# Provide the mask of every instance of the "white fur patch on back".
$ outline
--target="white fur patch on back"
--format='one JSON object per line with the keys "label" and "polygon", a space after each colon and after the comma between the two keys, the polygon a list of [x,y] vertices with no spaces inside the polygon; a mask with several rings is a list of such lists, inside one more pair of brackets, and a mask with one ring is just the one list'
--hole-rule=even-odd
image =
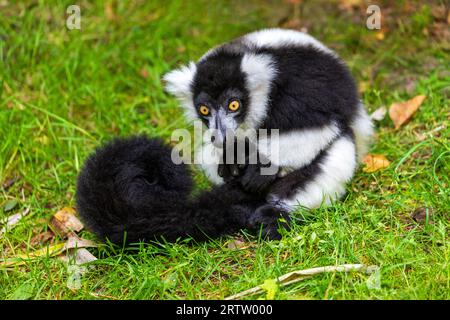
{"label": "white fur patch on back", "polygon": [[249,128],[257,128],[264,119],[267,113],[271,83],[276,74],[276,69],[272,58],[266,54],[245,54],[241,63],[241,69],[246,75],[246,81],[247,89],[250,95],[249,111],[245,120],[245,125]]}
{"label": "white fur patch on back", "polygon": [[[289,167],[296,169],[308,164],[324,149],[334,140],[339,136],[340,131],[337,125],[335,123],[318,128],[298,130],[280,134],[279,137],[278,144],[270,140],[270,138],[260,139],[258,147],[260,152],[270,159],[272,163],[282,167]],[[278,147],[278,155],[275,149]]]}
{"label": "white fur patch on back", "polygon": [[192,121],[199,118],[192,101],[193,100],[191,87],[196,71],[196,66],[194,62],[190,62],[189,65],[180,67],[180,68],[173,70],[168,73],[164,75],[163,79],[166,83],[165,87],[168,92],[172,94],[180,100],[181,104],[184,109],[187,118]]}
{"label": "white fur patch on back", "polygon": [[316,48],[331,54],[335,55],[335,53],[313,37],[309,35],[302,32],[293,30],[276,28],[266,29],[250,33],[244,36],[245,41],[247,41],[257,47],[279,47],[287,45],[293,45],[306,46],[310,45]]}
{"label": "white fur patch on back", "polygon": [[358,111],[356,116],[352,123],[351,122],[351,127],[354,133],[356,144],[356,150],[358,161],[361,161],[367,153],[373,136],[374,132],[373,124],[363,104],[361,102],[358,107]]}
{"label": "white fur patch on back", "polygon": [[352,179],[356,166],[355,145],[351,139],[347,137],[341,137],[333,143],[323,161],[320,165],[322,172],[317,175],[311,182],[307,183],[305,187],[297,192],[292,198],[286,199],[280,199],[283,204],[292,208],[299,204],[308,208],[318,208],[322,203],[329,204],[333,201],[338,199],[345,194],[346,183]]}

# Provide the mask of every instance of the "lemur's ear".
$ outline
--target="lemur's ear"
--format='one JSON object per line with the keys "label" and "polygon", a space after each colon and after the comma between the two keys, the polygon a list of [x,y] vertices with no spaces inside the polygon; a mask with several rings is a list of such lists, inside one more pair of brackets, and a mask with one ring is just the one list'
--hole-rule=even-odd
{"label": "lemur's ear", "polygon": [[165,87],[167,91],[180,99],[188,99],[192,97],[191,86],[194,76],[196,72],[196,66],[194,62],[191,62],[187,65],[171,71],[163,76],[163,79],[166,83]]}

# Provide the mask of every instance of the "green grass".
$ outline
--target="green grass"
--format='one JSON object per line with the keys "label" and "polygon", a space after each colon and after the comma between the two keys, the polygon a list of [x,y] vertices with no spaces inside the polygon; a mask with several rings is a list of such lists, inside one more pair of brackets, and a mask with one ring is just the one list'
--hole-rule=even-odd
{"label": "green grass", "polygon": [[[385,39],[377,40],[376,32],[365,29],[365,6],[348,13],[325,1],[306,1],[300,22],[313,35],[337,51],[347,62],[361,86],[363,100],[371,111],[423,93],[428,97],[410,123],[395,131],[389,117],[377,123],[377,135],[371,152],[383,154],[392,162],[388,169],[369,174],[358,171],[344,200],[328,208],[297,212],[304,220],[279,242],[266,242],[244,234],[247,249],[231,250],[227,244],[231,237],[200,244],[189,242],[156,246],[141,245],[132,252],[108,246],[89,250],[99,258],[83,277],[79,289],[68,289],[69,272],[66,264],[53,257],[43,257],[12,268],[0,267],[0,298],[71,299],[113,298],[120,299],[199,299],[220,298],[242,291],[293,270],[347,263],[366,263],[380,266],[381,288],[368,288],[366,274],[325,274],[279,289],[277,299],[450,299],[450,259],[449,236],[450,201],[449,190],[450,157],[449,130],[450,44],[437,28],[443,23],[435,13],[441,2],[386,2],[380,5],[384,16]],[[31,243],[32,237],[46,230],[50,218],[61,207],[74,205],[76,177],[82,163],[94,147],[114,136],[144,133],[169,139],[172,130],[187,126],[175,99],[164,93],[160,76],[177,65],[199,57],[210,47],[256,29],[276,25],[291,8],[271,2],[251,1],[244,5],[237,1],[118,1],[114,7],[116,19],[107,19],[102,1],[79,1],[82,8],[82,30],[69,31],[65,27],[65,8],[74,1],[10,1],[0,8],[0,185],[14,177],[19,177],[10,188],[0,188],[0,204],[15,198],[20,202],[11,212],[0,211],[0,219],[30,207],[31,213],[0,239],[0,259],[41,247]],[[418,225],[409,216],[420,206],[431,208],[433,223]],[[206,180],[198,173],[199,186],[207,187]],[[88,231],[82,231],[82,237],[94,238]],[[427,133],[444,125],[441,131]]]}

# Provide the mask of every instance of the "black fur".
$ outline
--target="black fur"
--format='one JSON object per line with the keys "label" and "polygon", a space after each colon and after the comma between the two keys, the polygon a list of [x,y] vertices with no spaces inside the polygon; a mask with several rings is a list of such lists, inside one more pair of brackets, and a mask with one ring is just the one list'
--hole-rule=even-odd
{"label": "black fur", "polygon": [[[238,181],[241,187],[245,190],[253,194],[257,194],[262,197],[265,197],[271,189],[271,185],[277,180],[277,175],[278,171],[272,175],[261,175],[261,168],[270,166],[270,162],[267,158],[261,159],[262,155],[258,152],[256,147],[254,145],[251,149],[249,139],[245,139],[245,162],[242,164],[238,164],[238,156],[236,150],[238,150],[237,143],[238,145],[237,138],[235,138],[233,149],[228,150],[226,144],[223,148],[223,159],[222,163],[218,165],[218,174],[223,178],[225,182],[229,183],[232,181]],[[256,156],[257,164],[249,164],[250,152],[256,152]],[[233,153],[234,158],[234,162],[228,165],[226,161],[228,151]]]}
{"label": "black fur", "polygon": [[310,46],[305,47],[285,46],[277,49],[261,49],[257,51],[269,54],[275,59],[278,72],[272,85],[268,115],[262,127],[269,129],[279,129],[280,133],[296,129],[315,128],[335,122],[339,125],[348,125],[356,112],[359,101],[357,90],[352,77],[344,63],[332,55]]}
{"label": "black fur", "polygon": [[197,240],[204,240],[235,232],[243,228],[258,228],[262,223],[264,231],[263,235],[277,237],[276,224],[279,215],[275,214],[268,218],[256,216],[251,218],[260,206],[266,205],[264,200],[245,192],[236,184],[232,182],[204,192],[194,200],[190,200],[193,182],[185,164],[177,165],[171,161],[171,149],[158,139],[151,139],[141,136],[124,139],[117,139],[96,150],[87,160],[78,177],[77,192],[77,209],[87,228],[91,230],[102,240],[108,239],[112,242],[118,244],[157,240],[163,238],[168,241],[175,241],[180,238],[192,237]]}

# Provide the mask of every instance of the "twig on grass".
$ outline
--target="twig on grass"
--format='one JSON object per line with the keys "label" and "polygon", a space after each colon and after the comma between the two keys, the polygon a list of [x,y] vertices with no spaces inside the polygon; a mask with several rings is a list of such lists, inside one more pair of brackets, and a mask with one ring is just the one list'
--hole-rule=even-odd
{"label": "twig on grass", "polygon": [[[302,270],[298,270],[288,273],[277,278],[276,281],[280,286],[286,286],[290,284],[298,282],[317,274],[335,272],[363,272],[367,274],[370,274],[378,270],[378,266],[373,265],[369,266],[362,264],[343,264],[345,265],[333,266],[329,266],[319,267],[308,269]],[[231,296],[226,297],[225,300],[234,300],[245,297],[257,294],[263,292],[262,284],[252,288]]]}

